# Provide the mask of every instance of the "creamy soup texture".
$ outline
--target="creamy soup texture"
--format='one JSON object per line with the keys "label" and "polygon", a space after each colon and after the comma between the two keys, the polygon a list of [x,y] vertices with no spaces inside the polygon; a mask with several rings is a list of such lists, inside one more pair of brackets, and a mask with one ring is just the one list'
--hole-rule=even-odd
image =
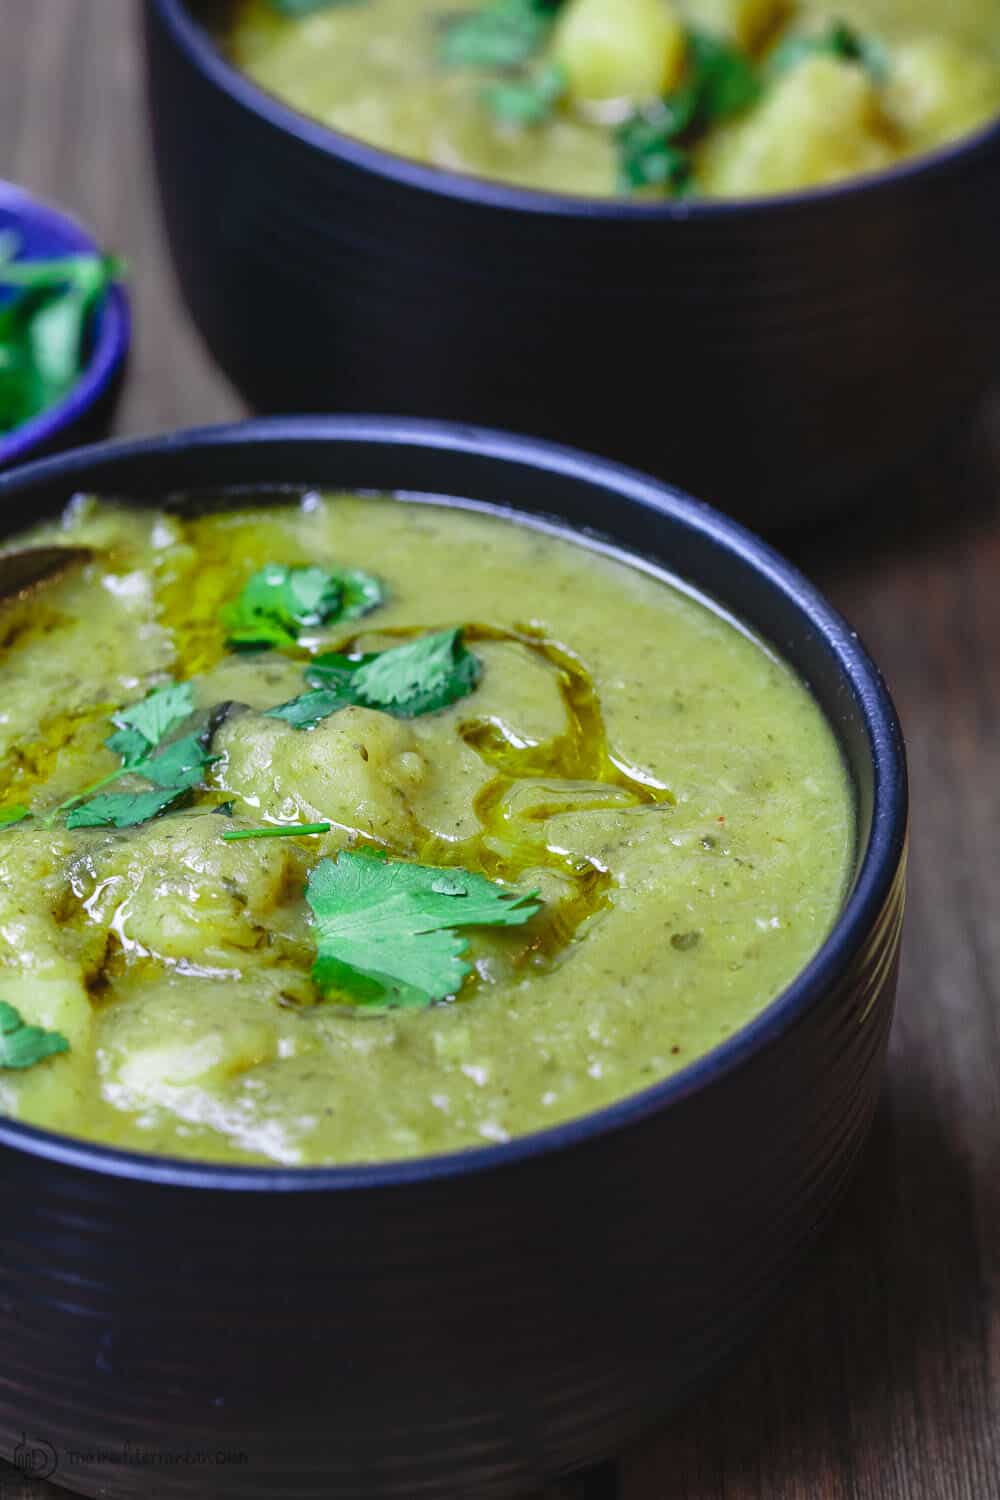
{"label": "creamy soup texture", "polygon": [[[556,534],[480,511],[382,498],[311,494],[264,506],[199,514],[133,509],[84,500],[25,541],[88,546],[81,562],[0,611],[0,1003],[0,1110],[20,1120],[131,1149],[208,1160],[301,1165],[397,1159],[501,1141],[578,1116],[668,1077],[754,1018],[807,962],[829,930],[844,894],[855,843],[853,796],[835,737],[805,687],[763,643],[671,581]],[[16,1025],[60,1039],[43,1055],[11,1060]]]}
{"label": "creamy soup texture", "polygon": [[393,152],[454,170],[541,190],[583,195],[745,197],[819,186],[880,170],[964,136],[1000,113],[1000,0],[676,0],[488,0],[463,6],[436,0],[234,0],[224,43],[232,59],[264,88],[327,125]]}

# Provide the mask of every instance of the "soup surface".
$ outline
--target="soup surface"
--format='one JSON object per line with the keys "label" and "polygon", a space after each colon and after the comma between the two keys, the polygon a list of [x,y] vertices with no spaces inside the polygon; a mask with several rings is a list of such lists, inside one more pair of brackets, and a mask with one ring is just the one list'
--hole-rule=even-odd
{"label": "soup surface", "polygon": [[828,724],[799,680],[756,638],[664,577],[499,515],[382,498],[310,494],[259,508],[189,516],[80,501],[29,540],[92,549],[64,574],[3,606],[0,669],[0,1110],[25,1121],[128,1148],[211,1160],[313,1164],[401,1158],[496,1142],[579,1115],[656,1082],[705,1053],[761,1011],[816,951],[839,909],[853,853],[854,807],[846,771]]}
{"label": "soup surface", "polygon": [[1000,0],[775,0],[489,0],[463,8],[438,0],[235,0],[225,44],[233,60],[264,88],[330,126],[390,151],[441,167],[537,189],[588,196],[612,195],[741,197],[786,192],[874,172],[965,135],[1000,113]]}

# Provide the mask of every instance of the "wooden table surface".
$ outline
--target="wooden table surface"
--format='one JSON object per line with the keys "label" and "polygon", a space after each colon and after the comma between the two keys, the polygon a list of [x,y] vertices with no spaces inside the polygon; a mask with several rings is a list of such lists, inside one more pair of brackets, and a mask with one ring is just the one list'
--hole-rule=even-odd
{"label": "wooden table surface", "polygon": [[[865,636],[895,692],[909,742],[914,806],[909,921],[889,1080],[871,1147],[840,1223],[791,1293],[784,1311],[710,1393],[663,1424],[607,1470],[550,1492],[545,1500],[886,1500],[1000,1500],[1000,637],[1000,404],[993,402],[973,431],[887,504],[878,536],[860,538],[850,520],[795,545],[800,560]],[[135,0],[0,0],[0,174],[71,206],[129,261],[137,337],[117,429],[131,434],[239,416],[242,403],[212,365],[181,308],[163,244],[146,139]],[[0,1500],[54,1500],[63,1493],[0,1464]]]}

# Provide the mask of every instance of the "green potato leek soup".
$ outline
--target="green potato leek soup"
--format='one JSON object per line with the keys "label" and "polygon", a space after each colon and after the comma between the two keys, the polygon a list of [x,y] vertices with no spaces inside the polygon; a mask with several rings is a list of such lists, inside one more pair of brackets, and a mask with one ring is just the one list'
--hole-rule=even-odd
{"label": "green potato leek soup", "polygon": [[236,510],[156,511],[77,498],[62,519],[6,544],[74,547],[66,568],[2,605],[0,765],[0,1111],[18,1120],[122,1148],[212,1161],[306,1165],[392,1160],[504,1141],[589,1112],[670,1076],[753,1019],[805,965],[829,931],[844,895],[854,848],[853,792],[832,731],[804,686],[767,647],[726,616],[662,575],[497,513],[384,498],[308,493]]}
{"label": "green potato leek soup", "polygon": [[231,0],[222,43],[232,60],[264,89],[327,125],[386,150],[443,168],[534,189],[583,196],[742,198],[816,187],[880,171],[965,136],[1000,114],[1000,0],[713,0],[372,0]]}

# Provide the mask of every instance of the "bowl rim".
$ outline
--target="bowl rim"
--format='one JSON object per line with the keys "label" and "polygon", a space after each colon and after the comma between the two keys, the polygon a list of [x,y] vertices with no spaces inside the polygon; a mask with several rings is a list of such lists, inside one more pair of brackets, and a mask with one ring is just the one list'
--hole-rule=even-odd
{"label": "bowl rim", "polygon": [[[124,363],[131,339],[131,318],[129,300],[122,285],[115,281],[106,293],[96,320],[96,338],[87,363],[74,385],[59,402],[0,437],[0,466],[10,466],[23,460],[73,426],[106,394]],[[65,209],[10,182],[0,181],[0,209],[34,224],[63,244],[70,253],[102,254],[100,244],[90,230]]]}
{"label": "bowl rim", "polygon": [[[66,481],[68,494],[80,488],[95,465],[164,460],[174,453],[296,443],[363,444],[464,454],[581,482],[670,518],[753,571],[803,615],[803,626],[820,637],[834,656],[863,719],[874,770],[872,820],[866,847],[858,852],[854,884],[831,931],[813,958],[761,1013],[712,1050],[669,1077],[592,1112],[511,1140],[410,1159],[336,1166],[262,1166],[206,1162],[127,1151],[90,1142],[0,1116],[0,1146],[106,1176],[179,1187],[274,1192],[379,1189],[453,1179],[570,1150],[634,1124],[720,1082],[771,1045],[827,995],[867,940],[883,909],[904,860],[908,817],[907,767],[901,727],[885,681],[855,631],[793,564],[739,523],[669,485],[616,462],[544,440],[463,424],[410,417],[268,417],[74,449],[0,475],[0,509],[21,488]],[[626,558],[636,551],[609,536]],[[417,483],[410,493],[429,494]]]}
{"label": "bowl rim", "polygon": [[788,213],[849,200],[905,184],[916,178],[937,176],[1000,145],[1000,115],[957,140],[875,172],[828,185],[754,197],[731,199],[695,199],[634,202],[615,198],[590,198],[513,185],[439,167],[389,151],[311,118],[272,94],[229,61],[191,11],[189,0],[146,0],[148,11],[155,11],[177,45],[209,81],[259,120],[294,138],[299,144],[398,185],[482,208],[525,212],[540,216],[632,222],[681,223],[730,218],[744,213]]}

